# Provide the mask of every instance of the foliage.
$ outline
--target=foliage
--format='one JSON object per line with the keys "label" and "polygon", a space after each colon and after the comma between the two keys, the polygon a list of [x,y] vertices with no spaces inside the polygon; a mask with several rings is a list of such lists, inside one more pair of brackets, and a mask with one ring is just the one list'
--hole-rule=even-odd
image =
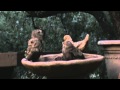
{"label": "foliage", "polygon": [[13,79],[42,79],[43,77],[44,76],[39,76],[33,73],[24,67],[20,66],[19,66],[15,68],[14,71],[13,75]]}
{"label": "foliage", "polygon": [[0,50],[1,52],[16,51],[16,52],[19,51],[24,51],[27,41],[28,38],[30,33],[31,33],[32,27],[30,27],[30,23],[31,24],[29,21],[31,20],[29,18],[25,18],[25,12],[17,11],[1,11],[0,14],[0,42],[1,40],[0,46]]}

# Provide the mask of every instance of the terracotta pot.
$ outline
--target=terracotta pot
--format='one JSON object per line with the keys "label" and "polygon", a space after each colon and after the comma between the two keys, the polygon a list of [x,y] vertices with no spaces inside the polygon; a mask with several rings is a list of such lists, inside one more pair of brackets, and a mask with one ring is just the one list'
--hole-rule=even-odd
{"label": "terracotta pot", "polygon": [[56,79],[61,78],[66,78],[70,79],[75,78],[83,78],[87,75],[91,73],[95,70],[96,70],[99,65],[101,64],[104,59],[104,57],[100,55],[94,54],[90,54],[84,53],[84,55],[86,59],[78,59],[66,61],[55,61],[55,58],[59,57],[58,58],[62,57],[62,53],[58,53],[60,54],[54,54],[42,55],[41,57],[42,61],[44,59],[47,61],[45,62],[35,62],[29,61],[24,58],[21,61],[22,64],[27,68],[33,72],[39,75],[46,76],[48,77],[46,78],[51,78],[53,79],[58,78]]}
{"label": "terracotta pot", "polygon": [[98,45],[103,46],[104,50],[103,49],[105,58],[107,73],[108,79],[117,79],[119,75],[120,71],[120,40],[102,40],[98,42]]}

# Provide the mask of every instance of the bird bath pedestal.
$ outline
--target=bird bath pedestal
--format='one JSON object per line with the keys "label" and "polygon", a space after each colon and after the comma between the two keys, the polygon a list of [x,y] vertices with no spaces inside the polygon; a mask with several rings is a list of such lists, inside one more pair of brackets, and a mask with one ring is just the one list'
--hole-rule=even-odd
{"label": "bird bath pedestal", "polygon": [[107,73],[108,79],[118,79],[118,78],[120,75],[119,76],[120,70],[120,40],[102,40],[98,42],[98,45],[103,46],[104,50],[103,49],[105,58]]}
{"label": "bird bath pedestal", "polygon": [[[59,78],[70,79],[79,78],[83,78],[87,75],[88,75],[98,68],[101,63],[104,59],[104,57],[100,55],[92,54],[90,54],[84,53],[85,59],[78,59],[66,61],[61,60],[61,61],[58,60],[60,58],[62,57],[62,53],[58,53],[60,54],[53,54],[41,55],[40,59],[43,61],[37,62],[28,61],[27,59],[23,58],[21,61],[21,62],[23,65],[24,66],[30,70],[34,73],[39,74],[37,75],[47,76],[48,79],[61,79]],[[55,58],[58,58],[57,60],[56,62]]]}

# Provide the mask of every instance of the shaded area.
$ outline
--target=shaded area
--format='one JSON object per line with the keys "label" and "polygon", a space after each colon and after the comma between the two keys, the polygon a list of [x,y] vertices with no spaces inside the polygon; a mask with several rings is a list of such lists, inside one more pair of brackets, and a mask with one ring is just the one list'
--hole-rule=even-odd
{"label": "shaded area", "polygon": [[67,13],[72,12],[76,12],[74,11],[25,11],[29,14],[26,16],[30,17],[34,17],[43,18],[50,16],[54,16],[53,15]]}
{"label": "shaded area", "polygon": [[44,76],[39,76],[33,73],[29,70],[22,66],[18,66],[14,68],[14,71],[12,79],[42,79],[43,77]]}
{"label": "shaded area", "polygon": [[14,67],[0,67],[0,79],[11,79],[15,76],[13,74],[14,72]]}

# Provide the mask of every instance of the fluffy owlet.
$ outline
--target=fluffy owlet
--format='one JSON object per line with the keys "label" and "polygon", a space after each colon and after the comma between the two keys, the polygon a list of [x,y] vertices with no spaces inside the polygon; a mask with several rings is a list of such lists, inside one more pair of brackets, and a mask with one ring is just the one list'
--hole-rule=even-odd
{"label": "fluffy owlet", "polygon": [[84,59],[83,53],[77,48],[75,47],[74,46],[70,41],[65,41],[63,42],[62,43],[62,47],[63,59],[66,60],[70,60],[78,58]]}
{"label": "fluffy owlet", "polygon": [[[41,43],[38,38],[32,38],[28,41],[28,47],[27,47],[27,51],[25,51],[26,57],[28,60],[33,60],[33,61],[38,59],[40,55],[36,56],[37,54],[39,54],[41,51],[42,50]],[[33,59],[35,59],[33,60]]]}
{"label": "fluffy owlet", "polygon": [[70,35],[65,35],[63,38],[64,41],[69,41],[77,48],[82,51],[83,51],[89,40],[89,34],[87,34],[84,39],[80,41],[74,42],[73,41]]}

